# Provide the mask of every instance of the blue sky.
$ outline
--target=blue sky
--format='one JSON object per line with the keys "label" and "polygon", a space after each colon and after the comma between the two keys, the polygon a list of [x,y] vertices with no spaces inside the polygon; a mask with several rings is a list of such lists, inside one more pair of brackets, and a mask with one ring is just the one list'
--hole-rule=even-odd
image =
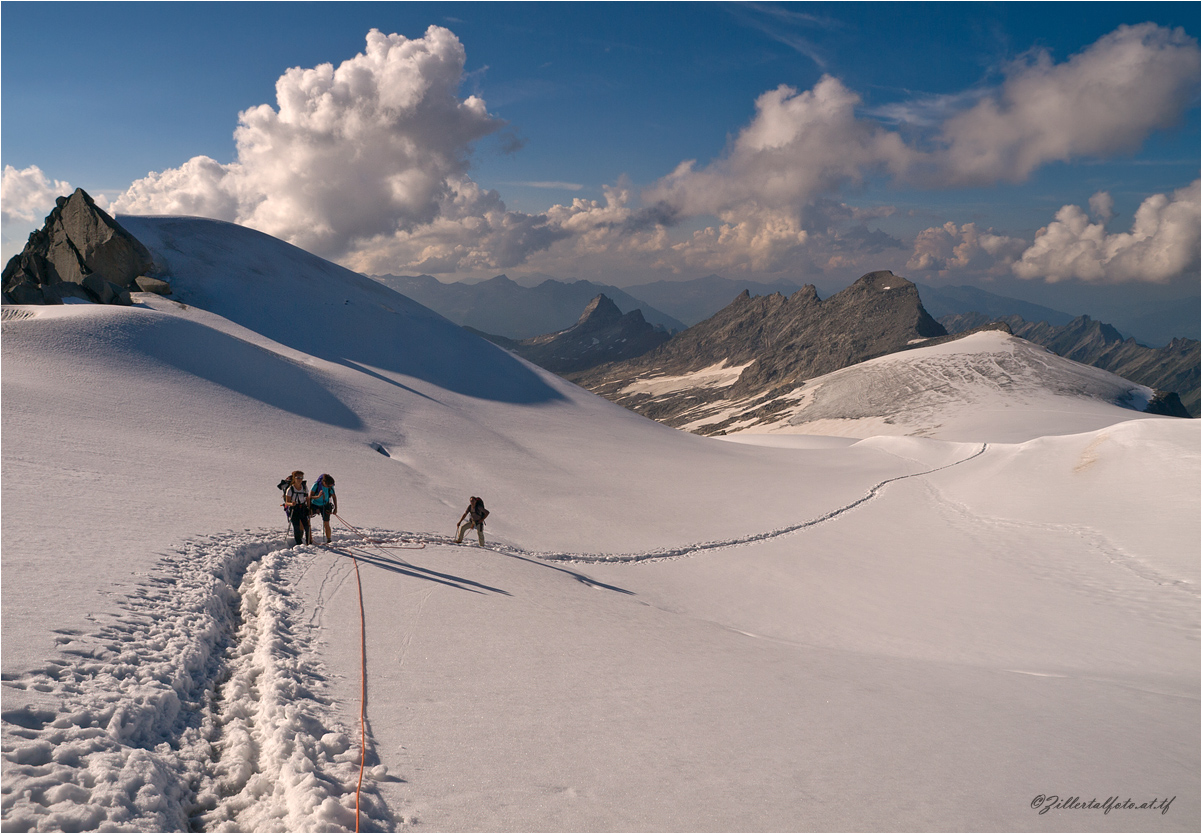
{"label": "blue sky", "polygon": [[[83,187],[116,212],[203,213],[252,225],[365,272],[432,273],[444,279],[533,272],[627,284],[719,274],[751,280],[790,278],[830,291],[877,267],[936,284],[974,284],[1035,299],[1196,296],[1199,282],[1196,218],[1200,151],[1197,3],[823,4],[26,3],[6,1],[1,8],[5,258],[51,207],[56,186]],[[279,116],[277,81],[294,96],[305,123]],[[398,109],[381,105],[399,90],[425,91]],[[373,64],[365,40],[372,29],[401,38],[379,42]],[[339,86],[354,70],[368,86]],[[333,81],[313,71],[332,64]]]}

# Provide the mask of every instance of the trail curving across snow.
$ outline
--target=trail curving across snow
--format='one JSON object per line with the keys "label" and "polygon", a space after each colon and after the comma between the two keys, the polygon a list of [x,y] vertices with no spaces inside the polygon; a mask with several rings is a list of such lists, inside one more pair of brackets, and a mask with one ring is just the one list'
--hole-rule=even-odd
{"label": "trail curving across snow", "polygon": [[[512,544],[495,542],[487,545],[487,549],[507,555],[551,561],[586,563],[629,563],[673,560],[706,552],[736,547],[782,537],[831,521],[873,500],[889,485],[900,481],[928,476],[969,462],[983,455],[990,446],[983,442],[972,454],[947,464],[918,472],[886,479],[875,484],[861,497],[815,518],[771,530],[723,540],[710,541],[624,554],[598,554],[579,552],[570,553],[528,550]],[[374,529],[365,531],[355,531],[366,540],[370,536],[378,537],[372,541],[385,541],[400,545],[407,542],[408,547],[397,547],[402,550],[425,545],[463,545],[450,537]]]}

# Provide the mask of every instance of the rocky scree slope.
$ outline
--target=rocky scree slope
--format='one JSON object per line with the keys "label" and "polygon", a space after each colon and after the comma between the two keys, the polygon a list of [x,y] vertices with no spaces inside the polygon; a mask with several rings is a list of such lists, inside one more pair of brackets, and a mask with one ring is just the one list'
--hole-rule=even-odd
{"label": "rocky scree slope", "polygon": [[1014,335],[1047,348],[1060,356],[1103,369],[1142,385],[1155,389],[1163,402],[1171,402],[1170,392],[1177,395],[1184,410],[1164,412],[1176,416],[1200,417],[1200,374],[1202,370],[1202,353],[1198,340],[1176,338],[1163,348],[1153,348],[1138,344],[1133,337],[1124,339],[1114,327],[1082,315],[1063,325],[1051,324],[1045,321],[1030,322],[1017,315],[994,318],[982,313],[943,316],[940,321],[950,333],[960,334],[994,321],[1006,324]]}
{"label": "rocky scree slope", "polygon": [[[727,424],[755,412],[805,380],[945,334],[945,328],[926,313],[914,284],[886,270],[866,274],[852,285],[825,300],[820,300],[815,287],[809,284],[787,298],[779,294],[752,298],[747,290],[709,319],[676,335],[656,350],[634,359],[571,374],[567,378],[619,404],[671,426],[686,426],[700,434],[720,434]],[[724,414],[735,401],[740,402],[740,415]]]}
{"label": "rocky scree slope", "polygon": [[589,302],[576,324],[565,330],[522,340],[514,340],[466,328],[542,367],[559,374],[583,371],[601,364],[622,361],[642,355],[662,344],[670,338],[665,329],[649,324],[638,309],[623,314],[610,298],[602,293]]}
{"label": "rocky scree slope", "polygon": [[170,286],[164,281],[149,274],[156,269],[148,249],[99,207],[85,191],[78,189],[72,195],[58,198],[42,229],[32,232],[22,252],[10,259],[2,274],[4,302],[22,304],[61,304],[66,297],[99,303],[131,304],[130,291],[143,291],[170,294]]}

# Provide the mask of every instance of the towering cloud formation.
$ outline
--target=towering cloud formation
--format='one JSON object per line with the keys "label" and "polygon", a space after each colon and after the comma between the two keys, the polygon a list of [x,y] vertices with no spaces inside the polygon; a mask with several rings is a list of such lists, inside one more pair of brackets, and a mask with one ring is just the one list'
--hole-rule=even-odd
{"label": "towering cloud formation", "polygon": [[276,82],[277,106],[259,105],[241,113],[236,134],[236,161],[226,166],[206,157],[196,157],[176,169],[153,174],[133,184],[127,193],[113,203],[115,211],[129,213],[191,213],[226,219],[253,227],[329,257],[352,255],[366,241],[410,232],[445,216],[457,198],[454,183],[465,178],[471,144],[504,124],[489,115],[481,98],[458,98],[466,52],[452,32],[432,26],[420,40],[370,31],[364,52],[336,67],[327,63],[311,69],[291,68]]}

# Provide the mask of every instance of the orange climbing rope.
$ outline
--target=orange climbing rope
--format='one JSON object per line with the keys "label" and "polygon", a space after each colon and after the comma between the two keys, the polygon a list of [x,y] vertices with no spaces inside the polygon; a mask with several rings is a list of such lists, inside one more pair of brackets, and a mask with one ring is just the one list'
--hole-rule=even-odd
{"label": "orange climbing rope", "polygon": [[[360,814],[361,792],[366,760],[366,721],[365,717],[367,692],[366,657],[366,622],[361,577],[357,558],[351,553],[355,571],[359,597],[361,649],[361,705],[360,709],[361,751],[360,769],[356,791],[356,832],[360,832]],[[416,547],[409,545],[389,545],[386,541],[370,538],[334,512],[334,517],[343,525],[354,533],[365,542],[383,553],[387,549],[421,549],[426,546],[422,542]]]}
{"label": "orange climbing rope", "polygon": [[[367,692],[366,657],[366,623],[361,578],[358,561],[352,551],[351,556],[354,566],[359,596],[361,644],[361,698],[360,717],[361,739],[361,756],[359,776],[356,791],[356,832],[360,831],[360,812],[361,790],[365,770],[366,754],[366,721],[365,717]],[[334,512],[334,517],[343,525],[369,545],[381,551],[387,557],[386,549],[421,549],[425,547],[424,541],[415,545],[391,544],[384,540],[372,539]]]}
{"label": "orange climbing rope", "polygon": [[356,793],[356,832],[360,832],[360,797],[365,767],[366,751],[365,713],[367,690],[366,661],[366,640],[365,617],[361,579],[357,560],[352,554],[358,588],[361,625],[361,703],[360,714],[361,736],[361,758],[359,775]]}

